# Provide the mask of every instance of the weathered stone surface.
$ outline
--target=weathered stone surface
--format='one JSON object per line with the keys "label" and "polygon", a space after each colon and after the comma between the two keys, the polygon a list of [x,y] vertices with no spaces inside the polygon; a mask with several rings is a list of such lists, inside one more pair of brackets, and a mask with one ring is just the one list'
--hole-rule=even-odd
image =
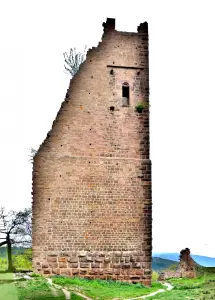
{"label": "weathered stone surface", "polygon": [[67,263],[61,262],[59,262],[59,268],[66,268],[67,267]]}
{"label": "weathered stone surface", "polygon": [[68,262],[73,263],[77,263],[79,261],[77,257],[69,257],[68,260]]}
{"label": "weathered stone surface", "polygon": [[104,263],[110,263],[111,262],[111,258],[109,257],[105,257],[104,259]]}
{"label": "weathered stone surface", "polygon": [[49,263],[49,268],[58,268],[58,263]]}
{"label": "weathered stone surface", "polygon": [[83,270],[85,269],[80,269],[79,271],[79,275],[84,275],[88,274],[89,269],[88,271],[88,269]]}
{"label": "weathered stone surface", "polygon": [[70,268],[78,268],[78,263],[69,263],[68,266]]}
{"label": "weathered stone surface", "polygon": [[90,268],[90,263],[86,263],[82,262],[80,264],[80,268]]}
{"label": "weathered stone surface", "polygon": [[180,255],[180,261],[179,266],[177,270],[178,271],[182,273],[182,277],[196,278],[196,265],[197,265],[190,255],[190,249],[188,248],[184,248],[186,249],[181,250]]}
{"label": "weathered stone surface", "polygon": [[78,254],[79,257],[85,257],[87,255],[87,251],[80,251]]}
{"label": "weathered stone surface", "polygon": [[129,263],[124,263],[123,265],[122,263],[122,268],[131,268],[131,264]]}
{"label": "weathered stone surface", "polygon": [[100,263],[104,262],[104,258],[102,257],[97,257],[96,259],[95,257],[95,262],[99,262]]}
{"label": "weathered stone surface", "polygon": [[131,265],[135,268],[141,268],[141,264],[138,262],[136,262]]}
{"label": "weathered stone surface", "polygon": [[94,262],[92,263],[91,264],[91,268],[99,268],[100,267],[100,263]]}
{"label": "weathered stone surface", "polygon": [[60,268],[53,268],[52,270],[53,274],[60,275]]}
{"label": "weathered stone surface", "polygon": [[67,262],[67,258],[65,257],[58,257],[58,262]]}
{"label": "weathered stone surface", "polygon": [[57,257],[47,257],[47,262],[57,262]]}
{"label": "weathered stone surface", "polygon": [[94,260],[94,258],[92,257],[88,257],[90,256],[86,257],[86,261],[89,262],[93,262]]}
{"label": "weathered stone surface", "polygon": [[79,273],[79,269],[72,269],[72,275],[78,275]]}
{"label": "weathered stone surface", "polygon": [[[35,270],[50,272],[66,272],[88,278],[95,276],[99,278],[113,278],[131,282],[130,276],[134,275],[133,280],[150,282],[151,274],[145,279],[144,270],[150,269],[152,245],[151,240],[152,218],[150,141],[149,136],[149,110],[146,106],[140,113],[135,108],[140,101],[149,104],[148,39],[147,22],[138,27],[138,33],[128,33],[115,31],[115,20],[108,18],[104,25],[104,34],[98,46],[89,50],[85,61],[76,75],[72,78],[63,103],[47,137],[36,153],[33,165],[33,263]],[[143,274],[136,274],[137,270],[142,270]]]}
{"label": "weathered stone surface", "polygon": [[120,263],[116,264],[113,264],[113,268],[116,268],[117,269],[121,267]]}
{"label": "weathered stone surface", "polygon": [[52,274],[52,270],[50,269],[44,269],[43,272],[44,275],[47,275]]}
{"label": "weathered stone surface", "polygon": [[196,276],[196,265],[197,265],[190,255],[190,249],[188,248],[184,248],[186,249],[181,250],[180,255],[180,261],[176,271],[167,271],[163,272],[159,275],[158,280],[162,281],[167,279],[170,278],[183,278],[181,277],[195,278]]}
{"label": "weathered stone surface", "polygon": [[66,268],[62,268],[61,270],[60,268],[60,274],[63,275],[71,276],[72,274],[72,269],[68,268],[64,269]]}

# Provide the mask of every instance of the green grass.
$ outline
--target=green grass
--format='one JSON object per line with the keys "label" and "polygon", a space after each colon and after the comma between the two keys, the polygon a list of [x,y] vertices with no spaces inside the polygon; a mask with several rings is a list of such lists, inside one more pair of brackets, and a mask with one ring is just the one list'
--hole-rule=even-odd
{"label": "green grass", "polygon": [[177,278],[166,280],[168,282],[173,286],[174,286],[174,289],[167,291],[164,293],[160,293],[152,297],[149,297],[146,299],[153,300],[165,299],[170,300],[182,300],[186,299],[193,300],[209,300],[215,299],[215,268],[214,268],[210,270],[206,268],[204,268],[205,273],[204,275],[194,279],[190,279],[186,278],[176,279]]}
{"label": "green grass", "polygon": [[13,273],[0,272],[0,299],[9,300],[18,300],[17,293],[17,289],[16,291],[15,285],[13,282]]}
{"label": "green grass", "polygon": [[15,286],[17,290],[18,298],[18,300],[48,300],[46,299],[52,300],[50,299],[59,300],[65,300],[65,296],[62,290],[55,290],[56,294],[54,293],[46,279],[41,276],[37,276],[39,277],[34,277],[34,279],[32,280],[18,280],[15,282]]}
{"label": "green grass", "polygon": [[72,291],[71,294],[71,299],[74,300],[84,300],[86,299],[78,295],[73,293]]}
{"label": "green grass", "polygon": [[53,276],[52,279],[53,283],[66,287],[69,291],[77,291],[86,295],[93,299],[105,300],[114,299],[112,298],[124,299],[134,297],[142,296],[156,291],[164,287],[159,283],[154,282],[151,287],[146,287],[141,284],[134,284],[121,282],[117,281],[107,280],[91,280],[74,277],[72,278],[60,276]]}
{"label": "green grass", "polygon": [[[152,275],[152,287],[145,287],[140,284],[133,284],[116,281],[106,280],[89,280],[76,277],[70,278],[63,276],[53,276],[52,278],[53,282],[71,291],[71,300],[83,300],[84,298],[76,294],[77,291],[95,300],[127,299],[145,295],[156,291],[160,289],[165,289],[164,286],[157,282],[158,273],[154,271]],[[65,296],[62,290],[56,290],[57,295],[53,294],[53,291],[45,278],[39,275],[33,274],[34,280],[22,280],[14,282],[12,273],[6,273],[7,265],[7,259],[3,258],[0,258],[0,299],[7,300],[46,300],[50,299],[65,300]],[[162,299],[171,300],[183,300],[187,299],[192,300],[207,300],[215,299],[215,268],[207,268],[199,266],[198,269],[198,278],[192,279],[183,278],[181,279],[171,279],[165,280],[175,287],[173,290],[160,293],[152,297],[147,297],[147,299],[156,300]],[[30,265],[26,255],[20,255],[15,258],[16,269],[19,270],[29,269]]]}

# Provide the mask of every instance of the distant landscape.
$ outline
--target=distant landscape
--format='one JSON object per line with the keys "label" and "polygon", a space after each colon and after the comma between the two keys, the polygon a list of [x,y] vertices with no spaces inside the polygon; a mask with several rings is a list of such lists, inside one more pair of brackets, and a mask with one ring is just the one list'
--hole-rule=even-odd
{"label": "distant landscape", "polygon": [[[191,252],[191,256],[196,263],[202,266],[207,267],[215,267],[215,257],[213,258],[205,256],[196,255],[192,255],[192,253]],[[153,258],[158,257],[163,259],[172,261],[177,262],[179,262],[179,253],[154,253],[152,254]]]}

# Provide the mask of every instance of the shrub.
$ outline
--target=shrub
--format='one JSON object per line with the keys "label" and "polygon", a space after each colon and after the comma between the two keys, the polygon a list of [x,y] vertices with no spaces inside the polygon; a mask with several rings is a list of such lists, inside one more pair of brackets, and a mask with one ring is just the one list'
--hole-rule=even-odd
{"label": "shrub", "polygon": [[136,110],[138,113],[142,113],[143,109],[147,108],[150,106],[148,104],[141,101],[142,102],[137,103],[136,107],[135,105]]}

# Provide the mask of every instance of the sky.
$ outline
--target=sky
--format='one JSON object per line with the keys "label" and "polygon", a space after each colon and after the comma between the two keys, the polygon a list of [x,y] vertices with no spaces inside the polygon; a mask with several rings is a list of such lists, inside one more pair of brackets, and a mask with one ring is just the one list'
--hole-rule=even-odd
{"label": "sky", "polygon": [[215,191],[214,187],[215,171],[215,145],[214,141],[215,113],[215,91],[214,87],[215,53],[214,32],[215,24],[213,0],[195,1],[190,0],[182,1],[152,1],[137,0],[129,1],[72,1],[62,0],[12,1],[8,0],[0,3],[0,170],[0,206],[16,210],[31,206],[32,174],[32,165],[29,161],[30,148],[38,149],[51,127],[69,86],[70,76],[65,73],[63,53],[75,47],[79,51],[83,51],[85,45],[91,48],[100,42],[103,31],[102,23],[106,21],[107,17],[116,19],[116,30],[132,32],[136,32],[140,23],[148,21],[149,30],[150,116],[152,176],[153,226],[153,252],[177,252],[186,247],[190,248],[192,254],[196,254],[215,257],[214,216]]}

